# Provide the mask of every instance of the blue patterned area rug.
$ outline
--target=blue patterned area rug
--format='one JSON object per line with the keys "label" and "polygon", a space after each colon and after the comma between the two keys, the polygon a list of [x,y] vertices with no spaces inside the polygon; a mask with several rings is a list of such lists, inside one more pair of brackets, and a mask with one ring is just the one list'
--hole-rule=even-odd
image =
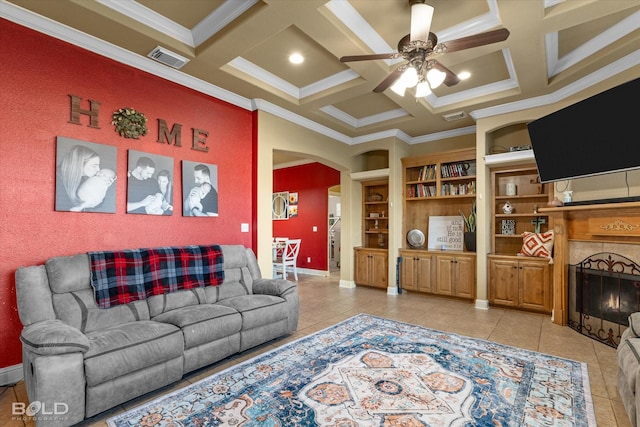
{"label": "blue patterned area rug", "polygon": [[108,420],[108,426],[239,426],[248,427],[307,426],[364,427],[375,426],[586,426],[596,426],[586,364],[513,347],[448,333],[368,315],[360,314],[329,328],[273,350]]}

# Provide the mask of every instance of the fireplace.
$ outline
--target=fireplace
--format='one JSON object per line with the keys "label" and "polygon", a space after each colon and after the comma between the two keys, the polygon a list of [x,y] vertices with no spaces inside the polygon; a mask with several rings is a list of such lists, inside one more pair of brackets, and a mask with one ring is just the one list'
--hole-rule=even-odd
{"label": "fireplace", "polygon": [[569,264],[569,298],[568,323],[571,328],[589,337],[613,347],[617,347],[622,333],[628,326],[628,316],[632,313],[640,310],[640,266],[633,261],[619,254],[605,252],[592,255],[575,264]]}

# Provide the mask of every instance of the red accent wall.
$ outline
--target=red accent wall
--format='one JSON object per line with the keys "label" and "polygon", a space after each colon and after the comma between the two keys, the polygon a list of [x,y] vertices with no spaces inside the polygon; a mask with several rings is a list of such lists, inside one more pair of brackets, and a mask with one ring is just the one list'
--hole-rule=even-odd
{"label": "red accent wall", "polygon": [[[248,111],[7,21],[0,18],[0,184],[0,342],[4,345],[0,355],[0,368],[21,363],[19,336],[22,327],[17,314],[14,275],[17,267],[44,263],[47,258],[90,251],[173,245],[217,243],[253,246],[253,233],[240,233],[241,223],[255,224],[254,171],[255,134],[252,113]],[[116,214],[61,212],[54,211],[56,135],[117,147]],[[170,217],[126,214],[127,154],[128,149],[174,157],[174,214]],[[218,165],[219,199],[219,218],[182,217],[181,159]],[[112,112],[123,107],[132,107],[144,113],[149,120],[149,134],[138,140],[121,138],[110,123]],[[81,116],[81,125],[70,124],[70,93],[83,98],[82,108],[89,109],[88,98],[100,102],[99,129],[89,128],[89,116]],[[181,147],[157,142],[157,118],[165,119],[170,128],[175,122],[183,125]],[[207,141],[208,153],[191,150],[192,127],[209,131]]]}
{"label": "red accent wall", "polygon": [[[298,193],[298,216],[283,220],[273,220],[273,237],[302,238],[297,266],[303,268],[322,270],[328,270],[328,188],[340,184],[340,172],[319,163],[314,163],[275,170],[273,176],[273,192],[287,191]],[[317,226],[317,232],[313,232],[313,226]],[[307,257],[311,257],[311,263],[307,262]]]}

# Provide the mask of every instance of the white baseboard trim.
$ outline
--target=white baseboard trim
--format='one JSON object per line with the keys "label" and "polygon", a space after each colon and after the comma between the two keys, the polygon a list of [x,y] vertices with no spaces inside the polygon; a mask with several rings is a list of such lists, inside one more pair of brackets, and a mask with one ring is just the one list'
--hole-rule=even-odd
{"label": "white baseboard trim", "polygon": [[[325,277],[329,277],[330,272],[325,270],[318,270],[302,268],[297,268],[298,274],[302,274],[316,276]],[[293,270],[287,267],[287,280],[294,280],[293,274]],[[281,275],[281,271],[277,273]],[[274,278],[276,273],[274,272]]]}
{"label": "white baseboard trim", "polygon": [[18,382],[23,379],[23,364],[16,364],[18,365],[7,366],[9,367],[0,368],[0,386],[10,385]]}
{"label": "white baseboard trim", "polygon": [[299,274],[304,274],[308,275],[325,277],[329,277],[330,273],[329,271],[323,270],[318,270],[302,268],[297,268]]}
{"label": "white baseboard trim", "polygon": [[488,310],[489,308],[489,304],[488,300],[484,300],[476,299],[475,304],[475,308],[477,309],[484,310]]}
{"label": "white baseboard trim", "polygon": [[344,288],[356,288],[356,285],[354,281],[344,280],[340,279],[339,283],[339,287]]}
{"label": "white baseboard trim", "polygon": [[387,295],[395,296],[399,295],[397,286],[392,286],[394,287],[387,287]]}

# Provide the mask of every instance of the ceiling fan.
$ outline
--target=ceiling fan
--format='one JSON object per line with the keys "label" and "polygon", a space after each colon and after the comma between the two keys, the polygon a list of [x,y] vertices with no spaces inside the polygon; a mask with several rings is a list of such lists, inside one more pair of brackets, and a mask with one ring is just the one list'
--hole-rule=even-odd
{"label": "ceiling fan", "polygon": [[406,62],[395,69],[373,90],[378,94],[390,87],[395,92],[402,96],[407,88],[416,86],[416,97],[422,97],[428,95],[431,90],[443,83],[449,87],[460,83],[460,78],[453,72],[432,57],[449,52],[453,52],[498,42],[506,40],[510,34],[508,30],[503,28],[453,40],[438,44],[437,36],[430,31],[434,8],[426,3],[426,0],[409,0],[411,7],[411,22],[410,33],[402,38],[398,44],[398,52],[383,54],[344,56],[340,58],[340,62],[347,62],[371,60],[403,58]]}

